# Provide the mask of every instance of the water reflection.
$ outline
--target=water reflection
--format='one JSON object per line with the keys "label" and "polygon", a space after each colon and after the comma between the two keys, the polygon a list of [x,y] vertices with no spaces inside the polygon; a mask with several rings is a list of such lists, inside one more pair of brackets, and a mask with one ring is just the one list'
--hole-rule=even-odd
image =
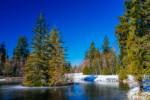
{"label": "water reflection", "polygon": [[53,88],[26,88],[18,84],[21,84],[19,83],[6,83],[0,84],[0,100],[125,100],[127,99],[126,96],[127,91],[129,88],[128,84],[118,83],[90,83],[85,82],[83,83],[76,84],[69,86]]}
{"label": "water reflection", "polygon": [[128,84],[126,83],[120,82],[119,85],[119,89],[122,90],[129,90],[130,88]]}

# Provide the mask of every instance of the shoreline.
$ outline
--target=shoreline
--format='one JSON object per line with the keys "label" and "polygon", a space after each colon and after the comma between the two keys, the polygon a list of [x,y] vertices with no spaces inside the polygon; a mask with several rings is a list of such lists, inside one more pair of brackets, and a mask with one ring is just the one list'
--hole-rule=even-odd
{"label": "shoreline", "polygon": [[140,90],[138,86],[135,87],[129,90],[127,94],[127,98],[130,100],[150,100],[150,92],[144,92],[140,93],[139,90]]}

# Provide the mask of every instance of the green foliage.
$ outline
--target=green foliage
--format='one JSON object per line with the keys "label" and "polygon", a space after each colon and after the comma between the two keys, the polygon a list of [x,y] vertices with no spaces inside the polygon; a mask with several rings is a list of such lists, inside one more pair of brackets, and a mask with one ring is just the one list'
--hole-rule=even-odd
{"label": "green foliage", "polygon": [[2,44],[0,46],[0,59],[2,63],[4,63],[7,57],[6,52],[5,45],[3,41]]}
{"label": "green foliage", "polygon": [[93,41],[90,47],[89,55],[89,59],[93,60],[94,58],[96,49],[95,48],[94,42]]}
{"label": "green foliage", "polygon": [[18,58],[21,57],[27,58],[27,57],[29,54],[28,44],[27,39],[25,36],[21,36],[23,37],[19,37],[17,43],[17,45],[13,52],[13,55]]}
{"label": "green foliage", "polygon": [[[100,52],[98,48],[96,49],[93,41],[90,47],[90,50],[85,52],[85,63],[86,65],[84,66],[88,66],[89,70],[90,70],[91,74],[95,75],[102,74],[102,72],[105,74],[116,74],[117,72],[116,70],[120,69],[118,68],[117,67],[117,58],[115,52],[109,47],[109,43],[107,38],[105,35],[104,44],[102,47],[104,47],[105,50],[103,50],[107,52],[104,53]],[[110,71],[103,70],[106,69]]]}
{"label": "green foliage", "polygon": [[71,70],[72,66],[70,62],[66,62],[65,67],[68,73],[72,71]]}
{"label": "green foliage", "polygon": [[142,78],[143,80],[144,75],[149,75],[150,71],[149,68],[150,70],[150,58],[149,53],[150,55],[150,48],[149,50],[150,44],[150,37],[147,35],[142,37],[138,37],[136,36],[132,33],[131,33],[128,39],[127,44],[127,54],[128,56],[124,59],[125,63],[128,63],[129,64],[128,69],[129,73],[130,73],[134,76],[137,81]]}
{"label": "green foliage", "polygon": [[25,67],[26,77],[25,85],[28,86],[37,86],[35,87],[42,86],[46,86],[47,84],[44,79],[45,79],[45,76],[42,68],[40,67],[44,64],[43,63],[40,59],[40,58],[37,57],[37,54],[30,54],[30,55],[27,60],[27,63]]}
{"label": "green foliage", "polygon": [[[44,38],[40,41],[37,39],[39,39],[38,37],[43,33],[39,34],[40,33],[36,34],[37,38],[36,36],[35,42],[36,42],[40,45],[35,45],[36,43],[31,44],[33,45],[34,51],[32,52],[28,58],[26,66],[26,78],[25,85],[30,86],[49,86],[64,85],[66,84],[65,73],[71,69],[71,64],[66,62],[65,57],[65,51],[66,51],[64,46],[63,45],[64,42],[63,42],[61,34],[57,29],[55,26],[51,31],[50,33],[46,33],[44,36],[40,36]],[[38,46],[42,46],[42,48],[40,47]],[[43,31],[42,31],[40,32],[45,32]]]}
{"label": "green foliage", "polygon": [[130,88],[128,84],[127,83],[119,82],[119,89],[122,90],[129,90]]}
{"label": "green foliage", "polygon": [[84,60],[85,58],[85,60],[89,59],[89,52],[88,49],[85,53],[84,57],[85,56]]}
{"label": "green foliage", "polygon": [[25,63],[29,54],[28,44],[27,39],[25,36],[20,37],[18,38],[17,45],[13,52],[12,63],[13,73],[15,77],[23,77],[25,73],[24,72],[25,67]]}
{"label": "green foliage", "polygon": [[103,46],[102,44],[103,53],[106,54],[110,52],[109,41],[106,35],[105,34],[104,42]]}
{"label": "green foliage", "polygon": [[102,72],[102,75],[111,75],[110,69],[106,67],[105,67]]}
{"label": "green foliage", "polygon": [[[150,9],[149,8],[150,1],[148,0],[126,0],[125,4],[126,8],[123,16],[119,18],[121,23],[116,27],[116,36],[118,39],[118,43],[120,48],[120,52],[119,59],[121,59],[121,63],[119,64],[123,64],[129,73],[134,76],[135,80],[137,80],[140,86],[140,89],[142,92],[143,88],[142,80],[144,77],[144,75],[149,75],[150,71],[150,65],[149,60],[150,62],[150,55],[149,57],[150,51],[149,49],[150,45],[150,30],[149,23],[150,19],[149,12]],[[122,73],[124,72],[120,72],[120,74]],[[122,75],[123,77],[123,74]]]}
{"label": "green foliage", "polygon": [[47,50],[48,46],[47,48],[44,44],[45,36],[47,34],[48,30],[48,24],[47,26],[46,21],[43,16],[42,12],[41,11],[40,15],[37,20],[35,24],[35,28],[33,28],[34,35],[31,43],[32,45],[33,52],[31,53],[29,58],[28,58],[26,66],[26,80],[25,85],[30,86],[43,86],[47,85],[47,80],[48,82],[49,77],[47,73],[48,67],[49,67],[48,65],[47,56],[44,55],[46,54],[45,50]]}
{"label": "green foliage", "polygon": [[11,69],[11,65],[10,62],[7,58],[4,65],[4,69],[2,70],[3,74],[3,76],[9,77],[7,76],[12,76],[13,72],[12,67]]}
{"label": "green foliage", "polygon": [[83,75],[90,75],[91,74],[90,70],[86,65],[83,70]]}
{"label": "green foliage", "polygon": [[50,37],[48,41],[50,41],[51,47],[51,52],[49,52],[50,56],[51,56],[49,60],[49,65],[50,65],[48,73],[49,76],[50,74],[50,78],[49,85],[51,86],[60,85],[64,84],[65,81],[64,74],[66,72],[65,63],[66,65],[65,55],[65,51],[66,51],[64,46],[63,45],[64,42],[62,41],[62,37],[60,33],[56,28],[55,26],[51,31],[50,33]]}
{"label": "green foliage", "polygon": [[53,71],[50,72],[50,75],[52,75],[49,81],[49,84],[47,85],[52,86],[65,85],[67,83],[66,80],[65,75],[64,75],[66,71],[65,67],[63,66],[59,66],[55,67]]}
{"label": "green foliage", "polygon": [[127,79],[128,78],[126,70],[122,68],[120,71],[119,76],[119,80]]}
{"label": "green foliage", "polygon": [[4,41],[0,46],[0,75],[3,75],[3,72],[2,72],[5,66],[5,64],[7,57],[5,46]]}
{"label": "green foliage", "polygon": [[95,52],[95,54],[94,58],[100,58],[100,52],[98,48],[97,48]]}

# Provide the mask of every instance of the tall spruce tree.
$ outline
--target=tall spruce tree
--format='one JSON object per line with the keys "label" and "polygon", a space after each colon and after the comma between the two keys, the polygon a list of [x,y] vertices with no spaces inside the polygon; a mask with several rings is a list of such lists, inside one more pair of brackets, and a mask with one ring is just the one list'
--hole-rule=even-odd
{"label": "tall spruce tree", "polygon": [[100,52],[98,48],[97,47],[95,54],[95,58],[100,58]]}
{"label": "tall spruce tree", "polygon": [[93,40],[90,47],[89,56],[89,57],[92,61],[94,59],[96,50]]}
{"label": "tall spruce tree", "polygon": [[89,51],[87,49],[84,56],[84,60],[90,59],[89,58]]}
{"label": "tall spruce tree", "polygon": [[127,38],[129,34],[129,25],[130,27],[129,23],[129,19],[130,13],[131,5],[130,1],[128,1],[126,0],[124,4],[125,7],[123,16],[119,17],[118,18],[120,22],[115,28],[115,36],[117,37],[117,41],[119,42],[117,42],[119,45],[120,50],[119,53],[118,57],[120,57],[118,59],[120,67],[123,63],[123,57],[127,56],[126,55],[125,50],[126,52],[126,44]]}
{"label": "tall spruce tree", "polygon": [[92,41],[89,52],[89,56],[90,64],[89,66],[91,67],[89,67],[91,74],[94,74],[93,61],[95,57],[96,49],[93,41]]}
{"label": "tall spruce tree", "polygon": [[51,56],[49,61],[49,65],[50,65],[48,73],[50,77],[49,82],[49,86],[62,85],[63,85],[67,82],[65,82],[65,77],[64,75],[66,71],[65,64],[66,66],[65,53],[65,47],[63,46],[64,42],[63,42],[61,33],[58,31],[56,27],[55,27],[51,30],[50,34],[50,38],[49,42],[50,40],[51,50],[50,54]]}
{"label": "tall spruce tree", "polygon": [[142,81],[144,77],[144,75],[149,75],[150,73],[149,69],[150,67],[150,62],[149,64],[150,58],[149,56],[150,52],[149,48],[150,46],[150,26],[149,26],[147,21],[149,21],[149,13],[146,12],[150,9],[147,7],[146,6],[149,1],[145,0],[131,0],[132,6],[131,13],[129,19],[130,26],[129,35],[127,41],[126,50],[127,48],[127,56],[128,57],[124,58],[124,62],[126,65],[130,74],[134,76],[135,80],[137,80],[140,86],[140,91],[143,91],[143,86]]}
{"label": "tall spruce tree", "polygon": [[3,75],[3,72],[2,72],[5,66],[5,64],[7,57],[5,46],[4,42],[2,42],[2,44],[0,46],[0,75]]}
{"label": "tall spruce tree", "polygon": [[17,43],[17,45],[13,52],[12,65],[12,66],[14,70],[14,76],[20,77],[24,76],[25,63],[29,54],[28,44],[27,39],[25,36],[21,36],[23,37],[19,37]]}
{"label": "tall spruce tree", "polygon": [[103,53],[106,54],[110,52],[109,41],[106,35],[105,34],[104,42],[103,46],[102,44]]}
{"label": "tall spruce tree", "polygon": [[35,28],[33,28],[34,35],[31,43],[32,45],[33,52],[32,52],[28,58],[26,66],[26,80],[25,84],[28,86],[43,86],[47,85],[47,80],[45,79],[47,79],[46,75],[48,74],[45,73],[47,69],[47,61],[44,59],[46,59],[45,56],[44,40],[43,42],[45,36],[48,32],[48,24],[47,26],[46,21],[43,16],[42,12],[41,11],[40,15],[36,21],[35,26]]}
{"label": "tall spruce tree", "polygon": [[18,58],[21,57],[27,58],[27,57],[29,54],[28,44],[27,39],[25,36],[21,36],[23,37],[19,37],[17,43],[17,45],[13,52],[13,55]]}

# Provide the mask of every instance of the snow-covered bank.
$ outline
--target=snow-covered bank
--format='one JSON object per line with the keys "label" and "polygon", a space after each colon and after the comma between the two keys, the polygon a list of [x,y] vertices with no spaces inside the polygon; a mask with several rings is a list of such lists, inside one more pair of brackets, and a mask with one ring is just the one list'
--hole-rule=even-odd
{"label": "snow-covered bank", "polygon": [[6,79],[0,79],[0,81],[6,81]]}
{"label": "snow-covered bank", "polygon": [[127,94],[128,99],[131,100],[150,100],[150,92],[147,92],[139,93],[139,87],[134,87],[136,88],[131,89]]}
{"label": "snow-covered bank", "polygon": [[[75,82],[79,82],[85,80],[89,81],[102,82],[115,81],[115,82],[119,81],[118,76],[119,75],[83,75],[83,73],[72,73],[70,74],[66,74],[67,77],[72,78],[73,81]],[[129,81],[133,81],[133,77],[130,75],[128,75],[128,79]]]}

